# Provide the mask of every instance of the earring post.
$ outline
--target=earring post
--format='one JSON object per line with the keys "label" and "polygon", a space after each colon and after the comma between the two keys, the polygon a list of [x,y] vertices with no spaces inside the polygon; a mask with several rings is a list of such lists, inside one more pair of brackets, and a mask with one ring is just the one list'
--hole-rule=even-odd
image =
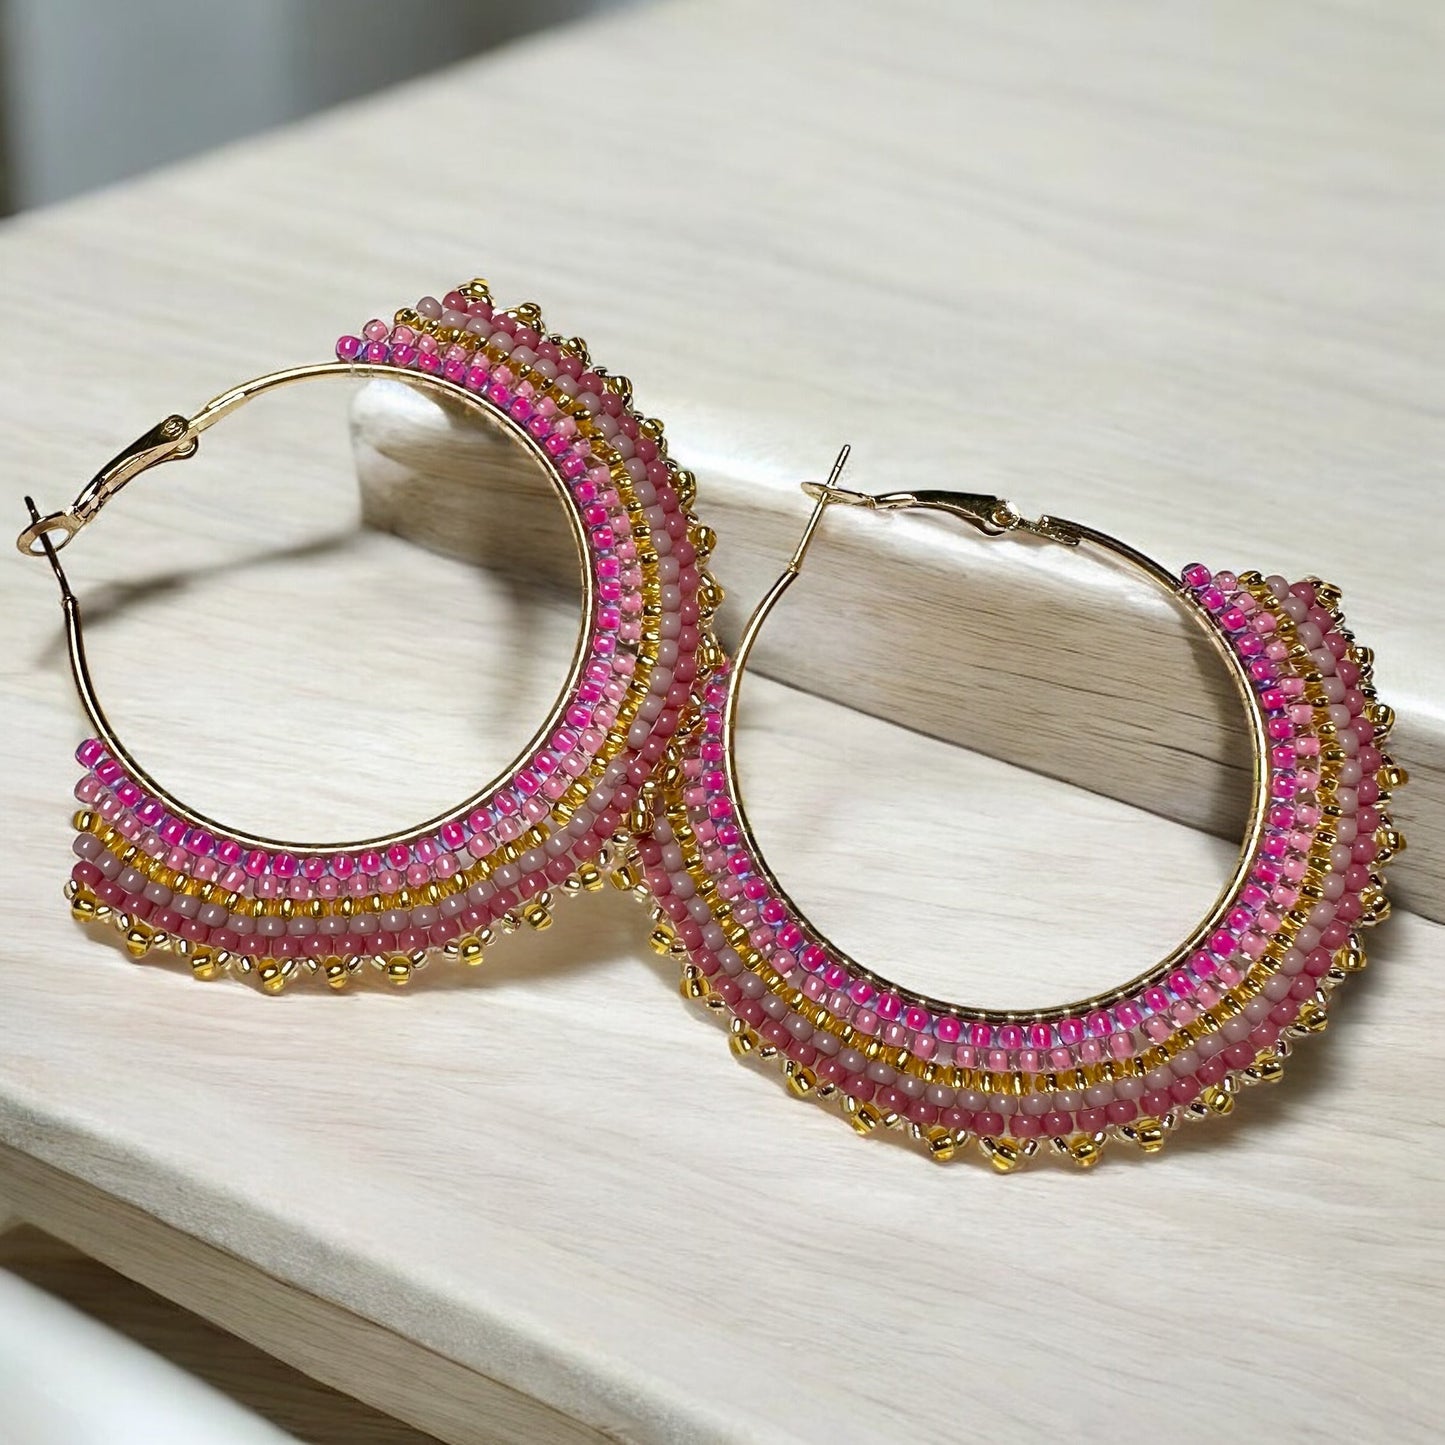
{"label": "earring post", "polygon": [[815,506],[786,569],[787,573],[795,575],[799,572],[806,553],[827,506],[833,501],[844,499],[844,494],[835,486],[851,454],[851,444],[845,443],[840,450],[825,482],[820,486],[811,483],[805,488],[815,499]]}

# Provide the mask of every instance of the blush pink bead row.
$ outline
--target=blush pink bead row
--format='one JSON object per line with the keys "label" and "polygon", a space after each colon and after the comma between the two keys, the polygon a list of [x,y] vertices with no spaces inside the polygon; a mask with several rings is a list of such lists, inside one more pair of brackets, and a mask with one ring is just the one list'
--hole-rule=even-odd
{"label": "blush pink bead row", "polygon": [[[1267,817],[1243,882],[1218,915],[1219,925],[1179,963],[1163,967],[1125,998],[1084,1011],[1041,1010],[1036,1018],[1002,1017],[926,999],[862,969],[837,951],[794,911],[748,846],[724,768],[725,667],[705,685],[699,725],[685,741],[677,806],[639,846],[645,877],[702,993],[795,1069],[812,1071],[819,1083],[926,1129],[1017,1141],[1092,1133],[1148,1118],[1172,1123],[1205,1092],[1280,1047],[1306,1007],[1323,1008],[1335,959],[1363,919],[1386,818],[1381,809],[1384,756],[1352,640],[1309,583],[1274,577],[1247,589],[1235,576],[1194,565],[1182,574],[1190,596],[1244,662],[1269,742]],[[1325,824],[1332,830],[1315,897],[1302,894]],[[878,1044],[932,1069],[934,1082],[878,1058]],[[1211,1010],[1228,1014],[1219,1027],[1180,1043],[1181,1031]],[[1258,991],[1240,989],[1272,947],[1279,963]],[[1021,1096],[984,1086],[1017,1073],[1029,1082]],[[1074,1078],[1081,1087],[1049,1087],[1046,1078]],[[960,1087],[940,1080],[960,1076],[980,1086]],[[1328,815],[1319,791],[1326,782],[1332,802]],[[1148,1063],[1151,1053],[1168,1052],[1168,1062]],[[1229,1000],[1249,991],[1236,1010]],[[1326,746],[1340,755],[1326,764]]]}

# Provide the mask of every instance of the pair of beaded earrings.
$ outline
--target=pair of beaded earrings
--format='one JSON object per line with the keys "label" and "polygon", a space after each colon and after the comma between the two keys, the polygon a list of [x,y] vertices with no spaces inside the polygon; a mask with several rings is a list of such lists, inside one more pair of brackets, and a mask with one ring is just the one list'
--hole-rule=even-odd
{"label": "pair of beaded earrings", "polygon": [[[160,949],[181,956],[201,980],[237,973],[272,993],[313,975],[339,990],[372,971],[401,986],[437,957],[475,965],[500,934],[549,924],[555,896],[617,884],[653,907],[655,948],[680,960],[682,992],[725,1020],[734,1054],[773,1061],[794,1095],[835,1105],[861,1135],[894,1127],[942,1162],[973,1146],[1002,1171],[1042,1151],[1091,1165],[1112,1137],[1154,1153],[1184,1120],[1230,1113],[1242,1085],[1278,1079],[1294,1042],[1325,1027],[1334,986],[1366,963],[1359,932],[1389,913],[1379,870],[1405,846],[1386,809],[1405,776],[1384,751],[1394,714],[1374,696],[1371,651],[1354,643],[1329,584],[1187,567],[1178,577],[1120,541],[1073,521],[1024,518],[999,498],[940,491],[864,495],[838,486],[846,448],[827,482],[804,487],[815,503],[796,551],[727,659],[711,630],[722,592],[705,568],[715,538],[692,514],[696,481],[668,456],[661,424],[638,411],[628,381],[592,364],[583,341],[547,334],[535,304],[500,309],[477,280],[337,341],[336,358],[247,381],[188,416],[171,415],[106,465],[66,510],[41,516],[32,500],[20,551],[48,559],[59,585],[74,681],[94,735],[81,745],[69,903],[78,920],[113,925],[137,959]],[[1112,554],[1163,590],[1201,628],[1238,686],[1255,762],[1251,821],[1233,873],[1206,919],[1162,961],[1112,991],[1054,1008],[999,1012],[928,997],[851,958],[813,926],[779,884],[751,832],[738,783],[735,743],[740,681],[767,614],[795,579],[828,505],[939,510],[990,536],[1026,535]],[[250,835],[206,818],[152,780],[120,741],[103,712],[87,667],[81,610],[57,554],[136,474],[196,454],[201,432],[263,392],[334,373],[401,379],[473,410],[520,442],[563,502],[582,565],[585,625],[568,678],[551,714],[503,775],[448,812],[403,831],[358,842],[290,844]]]}

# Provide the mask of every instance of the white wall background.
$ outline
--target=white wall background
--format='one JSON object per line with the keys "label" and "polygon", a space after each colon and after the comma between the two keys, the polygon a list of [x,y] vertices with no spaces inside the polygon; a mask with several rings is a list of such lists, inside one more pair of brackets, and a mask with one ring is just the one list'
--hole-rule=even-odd
{"label": "white wall background", "polygon": [[8,206],[15,209],[54,201],[412,76],[536,29],[620,4],[627,0],[241,0],[0,0],[0,83]]}

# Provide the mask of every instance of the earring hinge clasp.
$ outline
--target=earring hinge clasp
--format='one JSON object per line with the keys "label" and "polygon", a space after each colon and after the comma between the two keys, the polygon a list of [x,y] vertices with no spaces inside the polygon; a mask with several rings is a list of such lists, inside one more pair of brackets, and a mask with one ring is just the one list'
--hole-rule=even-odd
{"label": "earring hinge clasp", "polygon": [[941,490],[901,491],[876,495],[849,490],[829,483],[803,483],[803,491],[816,501],[836,502],[876,511],[891,511],[915,508],[941,511],[964,520],[986,536],[995,537],[1015,532],[1022,532],[1073,547],[1083,540],[1078,530],[1067,522],[1045,515],[1032,519],[1025,518],[1006,500],[998,496]]}
{"label": "earring hinge clasp", "polygon": [[25,499],[33,521],[17,536],[17,549],[27,556],[49,557],[54,565],[54,554],[64,547],[130,480],[152,466],[193,456],[200,444],[190,419],[174,413],[138,438],[108,462],[80,492],[68,509],[40,516],[31,497]]}

